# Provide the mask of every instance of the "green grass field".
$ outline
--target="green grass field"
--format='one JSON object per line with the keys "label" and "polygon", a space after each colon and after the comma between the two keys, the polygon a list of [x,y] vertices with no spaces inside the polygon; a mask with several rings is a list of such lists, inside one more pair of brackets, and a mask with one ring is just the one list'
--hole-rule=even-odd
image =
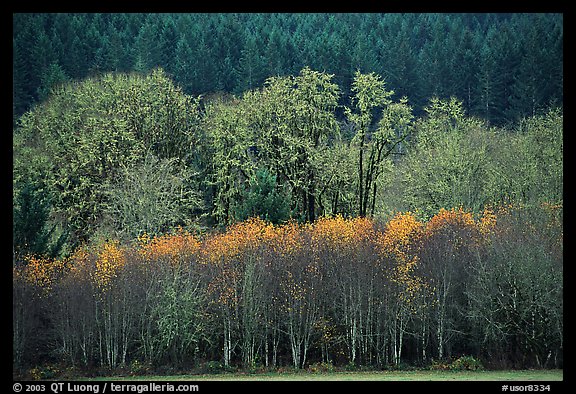
{"label": "green grass field", "polygon": [[280,373],[276,372],[255,374],[237,373],[190,375],[111,377],[103,380],[136,380],[159,381],[279,381],[563,381],[563,370],[516,370],[494,371],[460,371],[456,372],[446,371],[421,371],[386,371],[352,372],[310,373],[305,372],[287,373]]}

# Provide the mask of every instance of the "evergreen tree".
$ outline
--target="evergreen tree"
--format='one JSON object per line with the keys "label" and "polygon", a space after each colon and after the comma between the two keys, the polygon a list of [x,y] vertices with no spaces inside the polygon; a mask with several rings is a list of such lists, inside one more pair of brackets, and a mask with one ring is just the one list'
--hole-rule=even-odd
{"label": "evergreen tree", "polygon": [[477,103],[476,87],[478,83],[479,55],[479,45],[472,31],[465,26],[458,39],[458,43],[456,47],[453,75],[453,80],[456,85],[453,94],[457,97],[461,98],[466,112],[470,113]]}
{"label": "evergreen tree", "polygon": [[159,34],[157,29],[158,27],[150,15],[146,20],[140,29],[136,38],[135,47],[135,64],[144,71],[147,71],[161,64],[159,43],[160,44]]}
{"label": "evergreen tree", "polygon": [[194,79],[194,83],[192,93],[195,94],[202,94],[219,91],[217,70],[215,66],[216,61],[212,56],[212,52],[204,36],[202,36],[196,44],[194,51],[194,58],[196,59],[196,63],[194,67],[196,76]]}
{"label": "evergreen tree", "polygon": [[169,74],[173,74],[176,68],[176,64],[177,58],[176,53],[178,41],[178,33],[173,19],[171,15],[165,15],[162,19],[162,27],[159,36],[158,48],[159,60],[158,58],[159,64],[153,66],[159,66],[166,70]]}
{"label": "evergreen tree", "polygon": [[187,93],[192,93],[194,85],[194,80],[198,77],[194,65],[193,51],[184,35],[181,35],[176,46],[175,55],[174,77],[179,86]]}
{"label": "evergreen tree", "polygon": [[25,57],[22,53],[22,50],[17,43],[15,39],[13,39],[13,74],[12,72],[13,79],[13,83],[12,87],[13,91],[13,123],[15,124],[20,114],[22,114],[33,100],[28,91],[29,77],[27,70],[29,70],[25,67],[26,61]]}
{"label": "evergreen tree", "polygon": [[283,191],[278,189],[276,177],[264,168],[256,171],[253,179],[249,182],[249,188],[246,192],[243,202],[236,209],[237,212],[235,216],[242,221],[254,217],[258,217],[266,221],[276,224],[284,222],[290,218],[290,201],[287,194]]}
{"label": "evergreen tree", "polygon": [[48,220],[51,208],[46,191],[38,185],[28,183],[19,188],[14,202],[13,211],[13,244],[15,253],[30,253],[39,255],[48,253],[48,244],[51,233],[48,227]]}
{"label": "evergreen tree", "polygon": [[257,37],[247,32],[239,60],[238,75],[239,80],[234,93],[240,93],[245,91],[254,89],[261,85],[266,77],[264,73],[265,64],[264,59],[260,52],[261,44],[257,41]]}
{"label": "evergreen tree", "polygon": [[272,76],[280,76],[285,75],[285,69],[284,64],[286,60],[283,58],[284,44],[281,37],[282,34],[278,28],[274,26],[269,34],[265,48],[265,56],[267,67],[267,75]]}
{"label": "evergreen tree", "polygon": [[503,111],[506,106],[506,97],[504,94],[505,88],[503,78],[501,71],[501,56],[498,51],[500,31],[490,29],[480,51],[479,73],[478,77],[477,94],[478,98],[476,110],[482,117],[492,122],[501,120]]}
{"label": "evergreen tree", "polygon": [[[559,95],[557,91],[558,82],[554,83],[554,80],[562,80],[557,65],[562,63],[562,53],[557,51],[557,47],[551,39],[554,24],[545,14],[536,14],[521,18],[515,18],[515,36],[519,38],[515,47],[519,48],[513,53],[519,60],[516,70],[510,82],[509,107],[506,114],[508,119],[515,120],[525,116],[534,116],[542,109],[546,107]],[[562,41],[557,39],[553,41]]]}
{"label": "evergreen tree", "polygon": [[62,69],[59,64],[55,63],[51,63],[43,74],[41,80],[41,84],[38,90],[38,95],[40,100],[44,100],[48,98],[54,88],[63,83],[69,80],[66,74]]}
{"label": "evergreen tree", "polygon": [[385,76],[398,95],[410,97],[416,114],[420,114],[430,97],[459,97],[469,112],[499,124],[537,112],[552,103],[561,104],[563,97],[563,20],[560,14],[197,14],[13,14],[14,111],[18,115],[39,99],[38,94],[43,76],[51,63],[59,64],[65,74],[73,79],[81,79],[92,73],[111,71],[144,72],[161,65],[177,81],[186,84],[186,93],[203,94],[219,91],[238,94],[257,87],[269,76],[293,75],[306,66],[332,73],[344,93],[348,93],[356,69]]}

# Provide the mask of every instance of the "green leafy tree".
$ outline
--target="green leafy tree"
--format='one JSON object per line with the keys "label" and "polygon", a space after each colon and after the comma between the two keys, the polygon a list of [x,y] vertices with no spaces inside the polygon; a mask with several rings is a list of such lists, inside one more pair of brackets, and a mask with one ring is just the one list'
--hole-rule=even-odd
{"label": "green leafy tree", "polygon": [[177,226],[190,227],[196,210],[202,207],[201,197],[191,183],[195,174],[184,164],[176,158],[166,159],[159,159],[148,153],[143,159],[129,166],[121,167],[116,178],[108,189],[109,197],[104,216],[104,223],[111,227],[109,231],[117,238],[134,239],[144,233],[150,235],[157,235]]}
{"label": "green leafy tree", "polygon": [[250,179],[254,170],[254,165],[250,157],[251,136],[248,127],[248,119],[246,113],[246,106],[238,99],[214,98],[206,103],[206,116],[203,123],[207,148],[206,154],[209,162],[207,170],[208,176],[207,183],[213,189],[212,205],[212,216],[216,222],[226,224],[235,221],[234,212],[232,208],[235,203],[241,199],[242,189],[245,182]]}
{"label": "green leafy tree", "polygon": [[434,98],[426,109],[428,116],[417,121],[414,126],[414,138],[408,151],[408,155],[400,166],[404,185],[403,199],[407,205],[404,209],[417,210],[428,216],[441,209],[461,206],[477,212],[492,199],[490,181],[491,167],[489,157],[490,148],[487,137],[492,133],[481,120],[465,117],[462,102],[453,98],[449,100],[442,100]]}
{"label": "green leafy tree", "polygon": [[339,88],[332,80],[333,75],[319,72],[306,67],[297,76],[269,78],[263,90],[245,97],[252,103],[254,129],[259,131],[258,144],[261,159],[266,163],[281,184],[287,183],[293,200],[293,209],[298,212],[302,219],[312,222],[316,217],[318,193],[325,186],[319,184],[320,174],[323,170],[317,161],[319,152],[325,149],[328,140],[339,134],[339,130],[334,111],[337,105],[339,94]]}
{"label": "green leafy tree", "polygon": [[563,114],[561,109],[551,109],[545,114],[523,119],[513,131],[509,131],[493,151],[493,169],[490,174],[490,183],[495,186],[494,201],[509,203],[513,202],[531,205],[543,202],[558,203],[563,202]]}
{"label": "green leafy tree", "polygon": [[[366,74],[357,71],[352,87],[354,95],[352,99],[353,109],[347,107],[345,111],[347,119],[351,122],[356,132],[351,142],[351,146],[358,151],[357,168],[357,193],[358,215],[363,216],[374,213],[377,190],[377,181],[382,172],[382,166],[384,159],[391,155],[397,147],[408,137],[410,130],[408,126],[412,119],[412,113],[406,98],[402,98],[398,103],[394,103],[388,98],[395,92],[386,90],[384,80],[374,73]],[[374,131],[375,115],[376,110],[382,111],[380,119]]]}
{"label": "green leafy tree", "polygon": [[118,175],[120,168],[130,166],[145,156],[149,150],[163,160],[178,157],[187,163],[191,162],[194,151],[194,125],[197,120],[197,101],[181,93],[160,69],[145,76],[117,74],[110,74],[76,83],[65,84],[56,89],[48,100],[23,116],[15,133],[15,161],[14,179],[40,179],[46,186],[47,191],[52,197],[52,217],[70,232],[70,244],[74,246],[87,241],[101,223],[109,197],[106,187]]}
{"label": "green leafy tree", "polygon": [[318,179],[319,187],[317,192],[318,210],[318,216],[328,216],[340,214],[346,216],[353,216],[356,212],[356,192],[354,189],[357,173],[356,160],[355,152],[349,149],[349,143],[345,140],[343,136],[336,136],[332,142],[317,152],[315,159],[317,163],[317,167],[321,169],[318,173]]}

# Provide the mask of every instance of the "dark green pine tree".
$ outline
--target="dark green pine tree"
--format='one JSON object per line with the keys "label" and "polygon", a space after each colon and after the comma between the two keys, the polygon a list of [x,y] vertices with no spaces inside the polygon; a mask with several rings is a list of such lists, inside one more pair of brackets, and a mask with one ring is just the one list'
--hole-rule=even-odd
{"label": "dark green pine tree", "polygon": [[369,32],[365,31],[366,35],[362,34],[356,35],[352,44],[353,46],[351,53],[351,65],[354,70],[348,70],[349,75],[353,75],[356,70],[359,70],[364,73],[374,72],[379,68],[379,64],[377,56],[374,50],[376,46],[376,42],[371,42]]}
{"label": "dark green pine tree", "polygon": [[29,109],[31,105],[39,99],[39,93],[41,85],[50,65],[58,62],[59,54],[61,47],[61,42],[57,40],[56,50],[51,38],[55,29],[49,22],[49,14],[14,14],[13,20],[13,109],[15,118]]}
{"label": "dark green pine tree", "polygon": [[479,60],[480,56],[479,51],[479,37],[475,37],[473,32],[469,28],[465,27],[458,38],[458,44],[454,56],[453,80],[455,84],[455,96],[461,99],[466,113],[471,114],[477,104],[478,98],[476,94],[476,87],[478,84]]}
{"label": "dark green pine tree", "polygon": [[496,124],[502,124],[506,119],[506,111],[508,107],[508,102],[510,94],[510,88],[517,58],[514,54],[514,48],[509,40],[511,39],[509,31],[501,26],[493,25],[489,28],[482,46],[479,52],[478,84],[476,91],[477,98],[475,112],[485,119]]}
{"label": "dark green pine tree", "polygon": [[239,220],[245,220],[251,217],[257,217],[275,224],[282,223],[289,219],[290,215],[290,201],[286,193],[278,190],[276,177],[270,173],[267,169],[261,169],[256,172],[255,177],[250,183],[249,189],[245,193],[244,200],[236,209],[236,215]]}
{"label": "dark green pine tree", "polygon": [[108,25],[105,33],[101,35],[99,47],[95,55],[95,64],[97,65],[97,69],[104,71],[116,71],[114,72],[130,70],[129,69],[132,63],[130,58],[131,50],[124,47],[123,42],[122,33],[112,25]]}
{"label": "dark green pine tree", "polygon": [[195,62],[193,51],[184,35],[181,35],[176,46],[174,66],[174,77],[179,86],[181,86],[185,93],[190,94],[194,89],[194,83],[197,76],[195,66],[194,68]]}
{"label": "dark green pine tree", "polygon": [[13,14],[13,109],[16,117],[37,100],[53,64],[57,64],[70,79],[82,79],[92,72],[115,71],[147,71],[160,65],[189,93],[198,94],[221,90],[238,94],[261,85],[267,77],[277,75],[295,75],[305,66],[334,74],[345,98],[355,71],[375,72],[384,77],[399,96],[406,95],[417,111],[434,95],[446,98],[453,95],[461,99],[468,113],[484,117],[495,123],[502,123],[537,112],[551,104],[561,104],[563,99],[563,18],[557,14],[318,14],[67,14]]}
{"label": "dark green pine tree", "polygon": [[29,253],[37,255],[48,255],[53,256],[57,255],[61,247],[65,237],[61,236],[59,240],[55,243],[50,242],[54,227],[50,228],[49,222],[49,218],[51,207],[49,199],[44,189],[38,185],[30,183],[26,183],[19,191],[15,198],[13,209],[13,240],[14,252],[19,253]]}
{"label": "dark green pine tree", "polygon": [[549,103],[555,105],[561,105],[563,102],[563,41],[563,15],[554,14],[549,16],[550,24],[553,27],[548,29],[548,45],[546,45],[547,54],[546,57],[546,67],[548,71],[546,75],[546,82],[544,83],[547,93],[546,98]]}
{"label": "dark green pine tree", "polygon": [[216,59],[213,58],[211,48],[207,43],[205,37],[202,36],[193,48],[194,52],[194,58],[196,59],[195,70],[196,78],[194,78],[192,88],[193,94],[203,94],[217,91],[220,88],[216,85],[218,81],[217,76]]}
{"label": "dark green pine tree", "polygon": [[401,16],[393,15],[394,20],[386,20],[387,23],[394,22],[393,29],[396,33],[395,37],[392,31],[389,31],[393,38],[383,39],[379,39],[378,47],[381,51],[382,62],[384,65],[382,74],[386,79],[388,83],[394,90],[397,97],[409,97],[411,101],[415,98],[413,93],[416,89],[416,82],[418,78],[416,69],[417,65],[415,46],[411,38],[412,26],[411,15],[407,16]]}
{"label": "dark green pine tree", "polygon": [[428,25],[429,34],[419,53],[418,64],[419,62],[418,73],[419,77],[418,88],[420,91],[420,95],[428,99],[435,96],[443,98],[450,96],[450,76],[449,63],[454,49],[453,44],[447,40],[448,21],[448,17],[442,15],[435,14],[427,16],[422,22]]}
{"label": "dark green pine tree", "polygon": [[134,70],[139,72],[146,71],[161,65],[160,39],[158,29],[158,23],[153,16],[149,15],[140,29],[136,38],[135,45],[134,66]]}
{"label": "dark green pine tree", "polygon": [[158,50],[160,58],[157,62],[159,66],[163,67],[165,71],[170,74],[174,74],[176,67],[176,51],[178,40],[178,33],[173,19],[171,15],[163,15],[162,22],[158,45]]}
{"label": "dark green pine tree", "polygon": [[238,83],[238,73],[237,69],[236,64],[232,55],[229,52],[220,63],[217,72],[218,90],[221,90],[225,92],[231,92],[235,91]]}
{"label": "dark green pine tree", "polygon": [[45,100],[50,94],[54,88],[65,82],[69,80],[69,78],[64,71],[60,65],[56,63],[51,63],[46,69],[41,78],[41,83],[38,89],[38,97],[40,101]]}
{"label": "dark green pine tree", "polygon": [[244,44],[241,53],[238,66],[238,82],[236,85],[235,93],[238,94],[245,91],[254,89],[262,84],[266,77],[265,70],[265,62],[260,50],[262,44],[258,42],[258,37],[250,33],[244,34]]}
{"label": "dark green pine tree", "polygon": [[267,75],[272,76],[280,76],[285,74],[284,61],[282,57],[283,51],[283,42],[281,37],[282,33],[278,27],[274,26],[270,32],[265,48],[265,54],[266,66]]}
{"label": "dark green pine tree", "polygon": [[74,14],[69,16],[70,31],[72,34],[69,44],[65,49],[66,54],[61,64],[66,73],[72,78],[77,79],[83,79],[90,71],[94,69],[95,59],[95,55],[97,50],[101,44],[101,39],[100,34],[96,27],[89,23],[85,15]]}
{"label": "dark green pine tree", "polygon": [[558,101],[562,78],[558,65],[562,63],[562,51],[558,51],[557,42],[562,42],[558,38],[558,30],[554,31],[554,21],[549,15],[541,14],[526,14],[513,19],[515,32],[514,36],[518,37],[516,57],[519,61],[510,84],[509,106],[506,115],[508,119],[515,120],[523,117],[536,115],[539,111]]}
{"label": "dark green pine tree", "polygon": [[67,75],[72,76],[71,70],[73,69],[72,62],[73,54],[71,53],[72,41],[76,35],[71,24],[71,18],[69,14],[60,13],[52,15],[51,40],[54,52],[57,58],[58,64],[60,64]]}
{"label": "dark green pine tree", "polygon": [[13,123],[15,124],[19,116],[26,111],[33,100],[33,97],[29,90],[30,71],[26,66],[27,62],[22,50],[15,39],[13,39],[13,51],[12,53],[13,65]]}

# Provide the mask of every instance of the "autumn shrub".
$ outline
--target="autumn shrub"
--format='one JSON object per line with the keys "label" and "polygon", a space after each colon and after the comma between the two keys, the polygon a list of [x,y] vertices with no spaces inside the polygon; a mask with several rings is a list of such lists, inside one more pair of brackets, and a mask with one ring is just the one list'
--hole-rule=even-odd
{"label": "autumn shrub", "polygon": [[[374,300],[382,285],[378,281],[382,276],[377,275],[377,255],[375,249],[377,233],[374,222],[368,218],[346,218],[335,216],[320,219],[305,229],[310,232],[310,241],[313,258],[318,261],[318,274],[320,279],[321,293],[326,294],[321,305],[325,312],[321,319],[329,318],[332,322],[330,341],[324,341],[324,357],[328,359],[344,348],[349,362],[355,363],[364,358],[368,358],[368,351],[370,339],[360,333],[371,330],[373,315],[362,316],[362,310]],[[325,336],[326,332],[322,331],[314,334]]]}
{"label": "autumn shrub", "polygon": [[329,362],[316,362],[311,364],[307,366],[307,371],[311,373],[330,373],[335,371],[336,370],[333,364]]}
{"label": "autumn shrub", "polygon": [[37,380],[54,379],[59,375],[60,371],[56,366],[50,364],[48,365],[38,366],[31,368],[28,372],[30,376],[33,380]]}
{"label": "autumn shrub", "polygon": [[92,279],[98,288],[103,292],[108,291],[115,284],[115,280],[123,268],[126,262],[125,251],[118,241],[115,240],[109,241],[97,246],[95,253],[94,270],[92,273]]}
{"label": "autumn shrub", "polygon": [[50,295],[54,285],[64,273],[66,266],[66,259],[56,259],[32,255],[24,255],[22,263],[14,268],[16,271],[20,271],[23,279],[36,289],[38,296],[46,296]]}
{"label": "autumn shrub", "polygon": [[[21,369],[30,364],[36,365],[47,360],[53,350],[53,332],[49,330],[45,332],[47,322],[50,322],[53,312],[53,294],[61,278],[65,276],[68,262],[64,259],[55,259],[41,256],[29,255],[24,255],[15,260],[12,269],[12,293],[13,357],[15,368]],[[44,331],[44,335],[37,334]]]}
{"label": "autumn shrub", "polygon": [[479,371],[484,369],[484,368],[480,360],[477,359],[472,356],[461,356],[448,365],[448,370],[458,371],[462,371],[466,370],[471,371]]}
{"label": "autumn shrub", "polygon": [[471,328],[468,320],[465,316],[468,302],[466,298],[466,291],[470,276],[470,267],[473,260],[476,256],[477,247],[481,234],[472,213],[461,208],[441,209],[426,223],[422,236],[419,257],[418,274],[427,285],[430,290],[427,315],[431,322],[435,335],[431,339],[434,349],[432,356],[442,359],[449,355],[451,346],[466,347],[466,339],[460,333],[468,332]]}

